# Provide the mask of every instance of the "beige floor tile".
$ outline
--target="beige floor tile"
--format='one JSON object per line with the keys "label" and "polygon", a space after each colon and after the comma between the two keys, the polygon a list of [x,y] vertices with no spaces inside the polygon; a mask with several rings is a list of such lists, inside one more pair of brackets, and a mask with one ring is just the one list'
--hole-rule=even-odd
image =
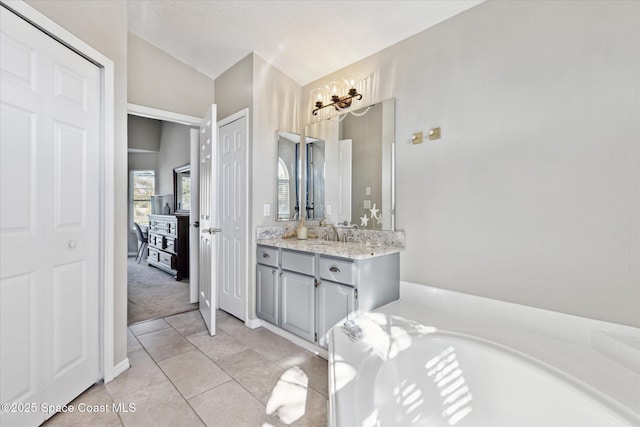
{"label": "beige floor tile", "polygon": [[234,355],[249,348],[243,343],[237,340],[222,330],[218,330],[216,336],[210,336],[208,332],[203,332],[189,336],[187,339],[194,345],[212,359],[216,361]]}
{"label": "beige floor tile", "polygon": [[278,366],[285,370],[295,366],[299,366],[309,378],[309,386],[325,396],[328,396],[328,362],[324,359],[308,351],[302,351],[298,353],[287,357],[277,362]]}
{"label": "beige floor tile", "polygon": [[151,332],[172,327],[163,319],[154,320],[137,323],[129,326],[129,329],[137,336],[145,334]]}
{"label": "beige floor tile", "polygon": [[226,358],[218,360],[216,363],[230,375],[235,378],[247,371],[253,369],[268,369],[272,364],[261,356],[261,355],[250,349],[248,349]]}
{"label": "beige floor tile", "polygon": [[243,333],[242,338],[244,343],[270,361],[277,361],[300,352],[300,347],[280,336],[264,328],[259,328],[257,329],[248,331]]}
{"label": "beige floor tile", "polygon": [[241,341],[245,341],[245,336],[252,331],[252,330],[245,326],[243,322],[233,316],[227,315],[227,318],[217,323],[217,328],[231,335],[235,338]]}
{"label": "beige floor tile", "polygon": [[197,310],[193,310],[188,312],[182,313],[167,317],[164,319],[184,337],[207,330],[206,325],[199,311]]}
{"label": "beige floor tile", "polygon": [[130,329],[127,329],[127,352],[130,352],[139,350],[143,348],[141,344],[139,342],[136,337]]}
{"label": "beige floor tile", "polygon": [[216,313],[216,322],[221,322],[231,317],[233,317],[232,316],[224,311],[220,310],[217,310]]}
{"label": "beige floor tile", "polygon": [[120,416],[125,426],[133,426],[137,427],[150,426],[156,427],[165,426],[200,426],[204,425],[189,405],[171,383],[167,381],[126,395],[116,400],[116,403],[120,403],[125,407],[129,408],[129,405],[135,405],[126,412],[119,412]]}
{"label": "beige floor tile", "polygon": [[194,350],[164,360],[158,363],[161,368],[184,397],[188,399],[228,381],[232,378],[200,351]]}
{"label": "beige floor tile", "polygon": [[253,426],[257,427],[262,426],[264,421],[267,419],[264,406],[247,391],[235,381],[230,381],[215,388],[188,400],[191,405],[207,426],[226,427]]}
{"label": "beige floor tile", "polygon": [[270,364],[269,366],[252,368],[237,375],[236,380],[260,401],[264,404],[266,404],[274,387],[284,371],[281,368],[274,364]]}
{"label": "beige floor tile", "polygon": [[160,361],[191,350],[196,348],[181,335],[171,327],[142,335],[138,335],[138,339],[152,358],[156,361]]}
{"label": "beige floor tile", "polygon": [[74,412],[58,413],[43,424],[49,427],[58,426],[71,427],[92,425],[109,427],[114,426],[122,426],[122,423],[117,413],[113,411],[113,401],[105,386],[97,383],[69,404],[74,408]]}
{"label": "beige floor tile", "polygon": [[167,380],[166,376],[151,358],[144,349],[129,353],[128,357],[131,367],[113,380],[105,385],[106,389],[112,397],[116,398],[124,395]]}
{"label": "beige floor tile", "polygon": [[327,426],[327,412],[328,406],[327,398],[313,389],[308,387],[307,394],[307,400],[305,408],[305,413],[303,417],[293,423],[292,426],[299,427],[323,427]]}

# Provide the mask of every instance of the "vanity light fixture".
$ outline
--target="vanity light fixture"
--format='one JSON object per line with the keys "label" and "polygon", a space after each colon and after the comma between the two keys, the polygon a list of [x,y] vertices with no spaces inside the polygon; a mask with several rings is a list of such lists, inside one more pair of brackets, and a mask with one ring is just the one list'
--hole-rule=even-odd
{"label": "vanity light fixture", "polygon": [[362,79],[357,74],[351,74],[344,82],[334,81],[326,85],[325,88],[318,88],[311,92],[312,99],[315,99],[315,108],[312,112],[313,115],[317,115],[319,111],[325,108],[333,106],[337,112],[338,111],[346,109],[352,106],[353,99],[362,100],[363,94],[359,93],[357,87],[360,83]]}

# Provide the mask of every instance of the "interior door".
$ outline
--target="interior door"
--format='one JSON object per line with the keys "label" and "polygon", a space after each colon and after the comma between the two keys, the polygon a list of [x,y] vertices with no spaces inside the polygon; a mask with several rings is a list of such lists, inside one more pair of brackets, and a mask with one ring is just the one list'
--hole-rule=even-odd
{"label": "interior door", "polygon": [[198,277],[199,287],[198,297],[199,309],[211,336],[215,335],[216,323],[218,268],[218,256],[219,250],[216,235],[219,230],[219,221],[217,209],[217,161],[217,145],[216,106],[213,104],[203,121],[200,132],[200,162],[199,197],[200,223],[199,273]]}
{"label": "interior door", "polygon": [[219,308],[242,320],[245,320],[247,269],[247,206],[247,167],[248,157],[247,116],[243,115],[236,119],[219,126],[220,162],[220,204],[221,232],[220,236],[221,276],[219,292]]}
{"label": "interior door", "polygon": [[40,411],[40,404],[65,405],[100,378],[99,307],[99,235],[101,71],[98,67],[1,6],[0,67],[0,382],[0,403],[30,404],[31,411],[1,412],[0,425],[38,425],[51,415]]}

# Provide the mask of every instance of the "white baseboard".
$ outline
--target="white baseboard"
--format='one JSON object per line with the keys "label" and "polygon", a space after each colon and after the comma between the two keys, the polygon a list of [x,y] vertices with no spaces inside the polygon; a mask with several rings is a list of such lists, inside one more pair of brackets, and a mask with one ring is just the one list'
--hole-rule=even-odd
{"label": "white baseboard", "polygon": [[325,359],[328,359],[328,351],[312,343],[307,341],[284,330],[274,325],[267,322],[262,322],[262,326],[267,329],[301,347],[308,351],[316,354]]}
{"label": "white baseboard", "polygon": [[255,329],[260,327],[263,326],[263,322],[259,319],[255,318],[257,319],[247,319],[245,322],[245,326],[246,326],[251,329]]}
{"label": "white baseboard", "polygon": [[126,358],[114,366],[113,371],[113,379],[114,379],[129,368],[130,367],[130,363],[128,358]]}

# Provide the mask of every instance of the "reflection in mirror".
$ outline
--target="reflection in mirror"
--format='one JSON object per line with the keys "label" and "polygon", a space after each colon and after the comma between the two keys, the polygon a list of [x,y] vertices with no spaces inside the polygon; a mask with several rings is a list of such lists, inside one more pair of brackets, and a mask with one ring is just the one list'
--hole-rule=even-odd
{"label": "reflection in mirror", "polygon": [[189,164],[183,166],[174,168],[173,172],[174,184],[174,209],[176,213],[187,213],[191,210],[190,201],[191,180],[190,173],[191,168]]}
{"label": "reflection in mirror", "polygon": [[299,197],[299,191],[300,147],[300,135],[288,132],[278,132],[278,152],[277,177],[277,221],[285,221],[299,219],[300,212]]}
{"label": "reflection in mirror", "polygon": [[320,219],[325,217],[325,144],[323,140],[309,137],[305,137],[306,155],[306,194],[307,204],[306,202],[307,219]]}
{"label": "reflection in mirror", "polygon": [[382,230],[394,230],[394,203],[394,168],[395,102],[391,99],[360,110],[308,125],[305,130],[305,135],[323,141],[324,167],[325,173],[323,215],[314,214],[314,219],[326,217],[328,224],[356,225],[360,228]]}

